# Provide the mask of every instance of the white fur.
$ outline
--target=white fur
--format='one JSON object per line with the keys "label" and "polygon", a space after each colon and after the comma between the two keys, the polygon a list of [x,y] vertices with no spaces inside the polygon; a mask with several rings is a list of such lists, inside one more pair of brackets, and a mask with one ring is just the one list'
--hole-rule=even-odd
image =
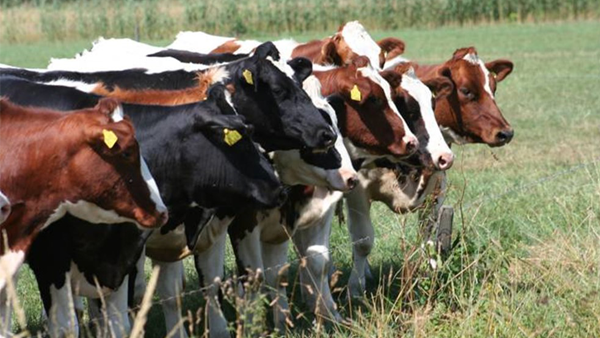
{"label": "white fur", "polygon": [[484,78],[484,90],[489,94],[492,99],[493,101],[494,99],[494,95],[492,91],[490,86],[490,82],[489,78],[490,74],[487,68],[484,63],[476,54],[470,53],[463,57],[463,59],[475,65],[479,66],[483,74]]}
{"label": "white fur", "polygon": [[48,328],[51,337],[57,337],[72,336],[77,337],[79,333],[79,324],[76,318],[74,311],[73,295],[71,291],[71,285],[70,274],[67,273],[65,284],[60,288],[58,288],[54,285],[50,285],[50,295],[52,304],[48,316]]}
{"label": "white fur", "polygon": [[9,199],[0,191],[0,209],[4,208],[8,210],[5,212],[0,211],[0,224],[1,224],[9,217],[11,210],[10,208],[11,206]]}
{"label": "white fur", "polygon": [[229,41],[236,40],[232,37],[225,37],[208,34],[200,31],[196,32],[188,31],[178,33],[175,40],[168,46],[166,48],[172,49],[185,50],[194,52],[207,54],[218,47]]}
{"label": "white fur", "polygon": [[49,225],[55,222],[64,216],[68,212],[72,215],[86,221],[93,223],[107,223],[111,224],[116,223],[131,222],[141,227],[135,220],[120,216],[114,210],[105,210],[94,204],[83,200],[80,200],[74,203],[70,201],[63,201],[54,211],[41,228],[43,230]]}
{"label": "white fur", "polygon": [[431,101],[432,94],[429,88],[417,78],[412,67],[402,76],[401,87],[404,89],[417,101],[420,107],[421,115],[425,123],[425,125],[429,138],[426,148],[431,155],[432,158],[437,168],[439,160],[442,156],[447,159],[451,159],[453,156],[452,152],[443,137],[435,117]]}
{"label": "white fur", "polygon": [[373,40],[364,27],[357,21],[353,21],[345,24],[341,32],[341,34],[349,47],[358,55],[365,56],[369,59],[372,66],[376,69],[380,70],[380,62],[379,58],[381,49],[377,43]]}
{"label": "white fur", "polygon": [[43,84],[47,85],[62,86],[74,88],[81,91],[88,93],[92,92],[97,85],[96,83],[89,84],[84,82],[76,81],[65,79],[61,79],[59,80],[48,82],[44,82]]}
{"label": "white fur", "polygon": [[23,264],[25,255],[24,251],[9,251],[1,256],[0,257],[0,293],[4,290],[5,285],[8,278],[14,278],[22,264]]}

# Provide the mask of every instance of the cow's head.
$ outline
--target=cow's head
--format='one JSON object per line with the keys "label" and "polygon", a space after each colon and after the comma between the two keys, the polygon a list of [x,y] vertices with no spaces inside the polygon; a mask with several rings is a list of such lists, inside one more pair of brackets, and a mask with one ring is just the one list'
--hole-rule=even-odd
{"label": "cow's head", "polygon": [[1,224],[7,219],[11,212],[11,206],[10,202],[6,196],[0,191],[0,224]]}
{"label": "cow's head", "polygon": [[357,21],[353,21],[342,25],[334,35],[328,38],[324,39],[321,48],[320,55],[314,59],[314,63],[325,65],[329,64],[341,66],[348,65],[356,58],[360,56],[367,57],[372,66],[376,68],[381,68],[385,61],[385,53],[375,41],[371,37],[363,26]]}
{"label": "cow's head", "polygon": [[253,128],[245,123],[245,118],[237,114],[228,101],[230,93],[221,83],[210,87],[206,100],[195,104],[194,110],[189,113],[190,123],[185,126],[180,126],[182,136],[179,154],[153,154],[164,159],[170,156],[179,156],[182,163],[188,164],[185,169],[190,173],[180,188],[186,195],[193,198],[194,203],[204,208],[254,206],[261,208],[269,208],[277,206],[285,200],[286,195],[268,160],[259,150],[251,137]]}
{"label": "cow's head", "polygon": [[330,68],[326,67],[314,73],[320,80],[324,96],[335,95],[329,99],[330,103],[336,110],[341,134],[350,142],[346,144],[350,153],[353,158],[373,158],[388,156],[398,159],[403,158],[415,152],[418,145],[418,141],[402,118],[392,101],[390,85],[377,71],[369,65],[369,60],[365,57],[358,57],[348,67]]}
{"label": "cow's head", "polygon": [[[77,202],[75,206],[69,206],[67,210],[75,216],[94,223],[113,223],[131,221],[145,228],[162,226],[167,220],[167,213],[153,178],[141,157],[133,126],[127,118],[123,119],[121,108],[115,99],[101,99],[96,107],[84,110],[72,116],[67,115],[64,120],[65,128],[73,128],[70,130],[80,130],[89,147],[75,154],[69,167],[69,184],[79,191],[87,192],[88,196],[81,196],[83,202]],[[103,210],[95,215],[93,210],[88,207],[93,204]]]}
{"label": "cow's head", "polygon": [[[506,78],[512,71],[514,65],[511,61],[501,59],[485,63],[479,58],[474,47],[460,49],[455,52],[451,60],[447,61],[434,75],[428,76],[423,80],[432,90],[436,96],[435,103],[436,118],[446,136],[450,141],[458,143],[484,143],[490,146],[501,146],[510,142],[514,134],[513,130],[502,114],[495,101],[496,84]],[[453,81],[454,89],[450,95],[440,97],[436,95],[447,80]]]}
{"label": "cow's head", "polygon": [[[358,180],[356,172],[352,166],[349,154],[343,143],[342,137],[338,137],[334,146],[324,152],[317,152],[306,149],[286,151],[276,151],[273,156],[274,164],[283,183],[290,185],[314,185],[328,188],[333,190],[348,191],[354,188]],[[337,119],[335,109],[322,97],[320,84],[315,76],[311,76],[304,81],[303,86],[315,105],[338,134]]]}
{"label": "cow's head", "polygon": [[231,63],[227,66],[234,85],[232,100],[234,105],[240,114],[244,115],[255,128],[254,138],[266,150],[284,150],[308,148],[325,150],[334,145],[336,135],[301,87],[301,83],[310,73],[312,69],[312,63],[306,59],[293,59],[287,64],[279,60],[279,53],[272,43],[268,42],[259,46],[252,57]]}
{"label": "cow's head", "polygon": [[[454,156],[443,137],[434,115],[432,104],[432,94],[429,88],[420,81],[416,76],[413,69],[409,63],[401,63],[380,73],[384,78],[389,79],[394,103],[411,130],[415,133],[419,141],[419,146],[416,154],[412,156],[411,162],[415,162],[416,165],[428,167],[433,170],[448,170],[452,165]],[[451,81],[446,81],[445,86],[439,85],[438,96],[448,95],[453,89]],[[397,81],[399,74],[401,81]]]}

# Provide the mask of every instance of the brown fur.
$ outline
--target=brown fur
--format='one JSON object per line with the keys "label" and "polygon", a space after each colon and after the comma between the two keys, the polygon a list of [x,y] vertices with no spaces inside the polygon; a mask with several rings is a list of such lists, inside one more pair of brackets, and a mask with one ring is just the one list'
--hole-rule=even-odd
{"label": "brown fur", "polygon": [[194,87],[177,90],[156,90],[152,89],[142,90],[132,90],[116,87],[110,91],[103,83],[99,83],[92,92],[99,95],[106,96],[118,99],[122,102],[151,105],[179,105],[201,101],[206,99],[207,91],[210,86],[215,82],[215,76],[217,71],[214,67],[206,71],[198,73],[198,85]]}
{"label": "brown fur", "polygon": [[223,44],[219,46],[210,52],[210,54],[215,53],[233,53],[237,51],[240,47],[240,45],[236,42],[238,41],[234,39],[226,42]]}
{"label": "brown fur", "polygon": [[[108,116],[118,104],[114,99],[102,99],[96,107],[68,113],[39,109],[26,108],[12,104],[3,98],[0,102],[0,165],[0,188],[15,205],[23,205],[23,210],[12,215],[0,228],[7,233],[9,247],[13,250],[27,250],[36,234],[61,202],[85,200],[132,219],[147,227],[160,226],[166,220],[165,215],[159,214],[150,198],[150,192],[140,172],[139,151],[132,124],[127,120],[114,123]],[[103,129],[112,130],[119,138],[111,150],[104,144]],[[2,243],[0,249],[4,253]]]}
{"label": "brown fur", "polygon": [[[406,148],[402,139],[406,133],[404,129],[402,120],[395,114],[389,106],[382,88],[360,74],[357,69],[369,61],[366,57],[359,57],[352,65],[321,72],[313,72],[321,82],[323,95],[340,94],[345,100],[345,113],[338,117],[341,133],[355,144],[377,155],[383,155],[406,156]],[[361,92],[361,102],[351,100],[350,92],[355,84]]]}

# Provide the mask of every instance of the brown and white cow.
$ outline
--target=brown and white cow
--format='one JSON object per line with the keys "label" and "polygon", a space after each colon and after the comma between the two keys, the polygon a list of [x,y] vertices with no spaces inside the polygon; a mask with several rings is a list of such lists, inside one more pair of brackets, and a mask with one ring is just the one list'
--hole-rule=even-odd
{"label": "brown and white cow", "polygon": [[[466,144],[473,143],[485,143],[492,147],[506,145],[513,138],[513,130],[502,115],[495,101],[496,84],[510,74],[514,65],[508,60],[496,60],[485,64],[478,56],[474,47],[458,49],[450,60],[440,65],[424,66],[413,63],[400,57],[396,57],[386,63],[385,68],[394,68],[408,63],[414,66],[417,73],[435,94],[435,116],[448,143]],[[358,190],[363,189],[367,194],[367,198],[348,202],[348,225],[352,238],[369,237],[373,227],[369,214],[370,204],[374,201],[381,201],[397,214],[413,210],[422,205],[426,196],[432,193],[433,205],[429,212],[424,214],[426,227],[430,230],[437,217],[438,211],[443,203],[446,185],[446,175],[442,171],[419,168],[410,168],[400,165],[387,163],[368,170],[363,169],[359,172],[361,183]],[[366,240],[353,247],[353,258],[355,265],[349,283],[349,293],[354,296],[362,295],[365,283],[365,274],[368,270],[367,259],[373,244],[371,240]]]}
{"label": "brown and white cow", "polygon": [[[431,65],[424,65],[412,62],[417,76],[435,92],[441,84],[449,80],[455,88],[447,95],[435,98],[435,107],[436,118],[448,142],[459,144],[476,143],[483,143],[493,147],[504,145],[511,141],[514,131],[502,114],[495,101],[495,94],[497,83],[505,79],[513,71],[513,64],[510,60],[499,59],[485,63],[479,56],[474,47],[456,49],[451,59],[441,64]],[[407,60],[400,57],[396,57],[387,61],[385,67],[387,69]]]}
{"label": "brown and white cow", "polygon": [[2,98],[0,102],[0,153],[0,188],[13,203],[20,207],[0,227],[6,238],[7,247],[0,243],[2,254],[0,265],[5,269],[0,279],[0,288],[4,286],[5,279],[13,275],[21,264],[27,251],[36,235],[46,227],[67,213],[94,223],[109,223],[132,222],[143,228],[151,228],[163,225],[167,220],[167,212],[149,172],[143,167],[132,124],[127,120],[121,120],[119,103],[112,99],[101,100],[95,108],[72,112],[68,114],[55,111],[20,107]]}

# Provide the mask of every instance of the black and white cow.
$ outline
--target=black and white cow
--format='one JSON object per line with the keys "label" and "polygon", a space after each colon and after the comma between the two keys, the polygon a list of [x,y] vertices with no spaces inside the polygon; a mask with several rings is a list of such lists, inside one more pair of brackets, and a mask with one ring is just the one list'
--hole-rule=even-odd
{"label": "black and white cow", "polygon": [[[124,112],[134,123],[143,154],[155,178],[170,213],[170,222],[166,225],[166,229],[196,218],[198,211],[220,207],[234,209],[242,207],[272,207],[281,203],[286,195],[267,160],[258,150],[247,133],[248,128],[227,102],[224,85],[215,85],[210,90],[207,100],[194,104],[172,107],[123,105]],[[70,271],[72,288],[79,289],[79,294],[92,297],[98,297],[93,278],[97,278],[108,303],[115,306],[109,310],[112,333],[118,336],[128,331],[126,286],[128,274],[135,265],[148,234],[139,231],[134,227],[108,226],[84,228],[80,226],[81,221],[71,217],[62,220],[42,234],[32,247],[28,260],[37,277],[45,307],[49,315],[52,335],[61,335],[69,328],[70,308],[65,302],[71,297],[67,291],[65,273]],[[0,78],[1,94],[20,104],[50,107],[57,109],[73,109],[92,104],[99,97],[62,86],[48,86],[10,77]],[[197,236],[208,219],[201,224],[195,223],[196,229],[187,228],[189,237]],[[239,139],[232,141],[226,137],[226,128],[230,133],[236,130]]]}

